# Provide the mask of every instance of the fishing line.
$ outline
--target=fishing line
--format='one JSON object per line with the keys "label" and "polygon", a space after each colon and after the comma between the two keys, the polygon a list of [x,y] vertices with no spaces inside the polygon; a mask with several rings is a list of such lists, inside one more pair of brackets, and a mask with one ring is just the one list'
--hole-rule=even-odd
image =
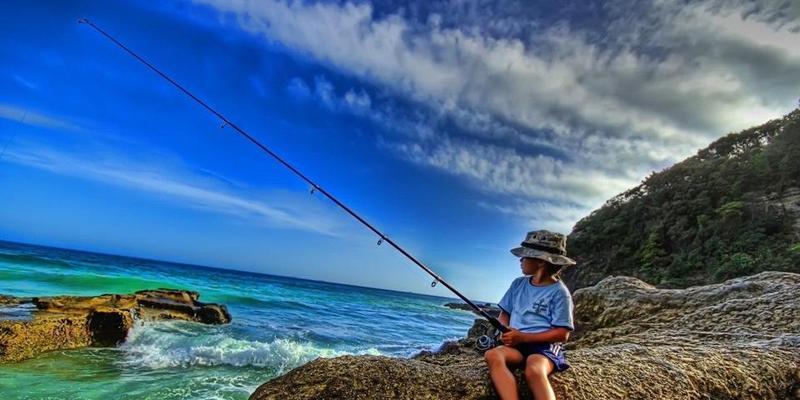
{"label": "fishing line", "polygon": [[438,281],[467,304],[477,313],[490,322],[492,326],[503,332],[509,330],[498,319],[490,315],[467,298],[432,270],[408,252],[393,240],[376,228],[330,193],[282,158],[234,123],[157,68],[90,21],[85,18],[80,18],[77,23],[88,25],[101,34],[130,55],[149,68],[222,121],[222,127],[229,126],[235,131],[311,186],[311,193],[318,192],[322,194],[379,237],[378,244],[387,243],[434,278],[431,287],[435,286]]}

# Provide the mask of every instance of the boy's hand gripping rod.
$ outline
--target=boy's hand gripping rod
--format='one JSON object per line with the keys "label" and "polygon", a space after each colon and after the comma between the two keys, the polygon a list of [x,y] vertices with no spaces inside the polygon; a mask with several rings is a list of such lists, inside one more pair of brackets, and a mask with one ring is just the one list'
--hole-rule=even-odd
{"label": "boy's hand gripping rod", "polygon": [[275,153],[217,111],[144,59],[90,21],[85,18],[80,18],[77,23],[88,25],[111,41],[130,55],[149,68],[222,121],[224,126],[229,126],[242,136],[258,147],[264,152],[310,185],[313,191],[317,191],[321,193],[367,228],[379,236],[378,244],[386,242],[434,278],[433,286],[437,282],[442,284],[467,304],[477,313],[489,321],[494,328],[502,332],[510,330],[496,318],[490,315],[467,298],[438,275],[395,242],[373,226],[331,194]]}

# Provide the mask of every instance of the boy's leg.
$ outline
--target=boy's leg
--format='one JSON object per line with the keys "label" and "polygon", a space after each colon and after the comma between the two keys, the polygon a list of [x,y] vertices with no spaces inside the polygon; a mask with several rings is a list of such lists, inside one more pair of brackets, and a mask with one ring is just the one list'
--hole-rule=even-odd
{"label": "boy's leg", "polygon": [[545,356],[538,354],[532,354],[527,359],[524,373],[526,380],[535,400],[556,400],[555,395],[548,379],[554,368],[553,362]]}
{"label": "boy's leg", "polygon": [[490,376],[499,397],[504,400],[514,400],[518,399],[517,384],[515,376],[508,367],[518,365],[523,362],[523,355],[516,349],[505,346],[499,346],[486,352],[485,356],[490,372]]}

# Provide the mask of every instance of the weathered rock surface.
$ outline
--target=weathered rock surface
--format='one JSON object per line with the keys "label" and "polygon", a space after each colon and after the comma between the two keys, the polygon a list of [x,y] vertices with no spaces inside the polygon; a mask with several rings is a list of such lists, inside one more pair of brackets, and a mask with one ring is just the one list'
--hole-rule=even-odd
{"label": "weathered rock surface", "polygon": [[[765,272],[754,276],[730,280],[720,284],[682,289],[657,289],[639,280],[625,277],[609,277],[592,287],[575,292],[577,330],[568,346],[568,359],[573,368],[551,377],[558,399],[800,399],[800,274]],[[412,359],[368,356],[351,356],[316,360],[262,385],[250,397],[255,400],[268,399],[344,398],[351,399],[482,399],[495,398],[482,356],[472,347],[475,337],[487,329],[488,324],[477,320],[467,338],[444,346],[437,354],[423,354]],[[531,398],[524,383],[520,380],[520,393],[527,398]]]}
{"label": "weathered rock surface", "polygon": [[0,295],[0,308],[32,303],[36,307],[28,318],[0,319],[0,361],[21,361],[47,351],[94,346],[114,346],[124,341],[135,319],[146,320],[178,319],[209,324],[222,324],[231,322],[231,317],[225,305],[201,303],[197,292],[179,290],[159,289],[136,292],[131,295],[106,294],[98,296],[63,296],[26,299]]}

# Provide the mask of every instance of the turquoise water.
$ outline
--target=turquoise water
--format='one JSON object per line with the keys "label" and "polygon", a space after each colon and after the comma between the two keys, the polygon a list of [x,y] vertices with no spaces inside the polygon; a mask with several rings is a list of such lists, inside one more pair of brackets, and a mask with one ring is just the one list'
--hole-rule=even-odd
{"label": "turquoise water", "polygon": [[52,352],[20,363],[0,365],[0,399],[245,399],[261,383],[318,357],[329,357],[346,354],[375,354],[409,356],[424,349],[435,349],[445,340],[463,336],[473,321],[471,314],[442,307],[450,299],[304,280],[10,243],[0,241],[0,293],[19,296],[74,295],[95,295],[105,293],[130,293],[137,290],[163,287],[198,290],[202,301],[225,303],[234,317],[231,325],[209,326],[178,321],[148,323],[135,326],[124,344],[114,349],[97,348]]}

